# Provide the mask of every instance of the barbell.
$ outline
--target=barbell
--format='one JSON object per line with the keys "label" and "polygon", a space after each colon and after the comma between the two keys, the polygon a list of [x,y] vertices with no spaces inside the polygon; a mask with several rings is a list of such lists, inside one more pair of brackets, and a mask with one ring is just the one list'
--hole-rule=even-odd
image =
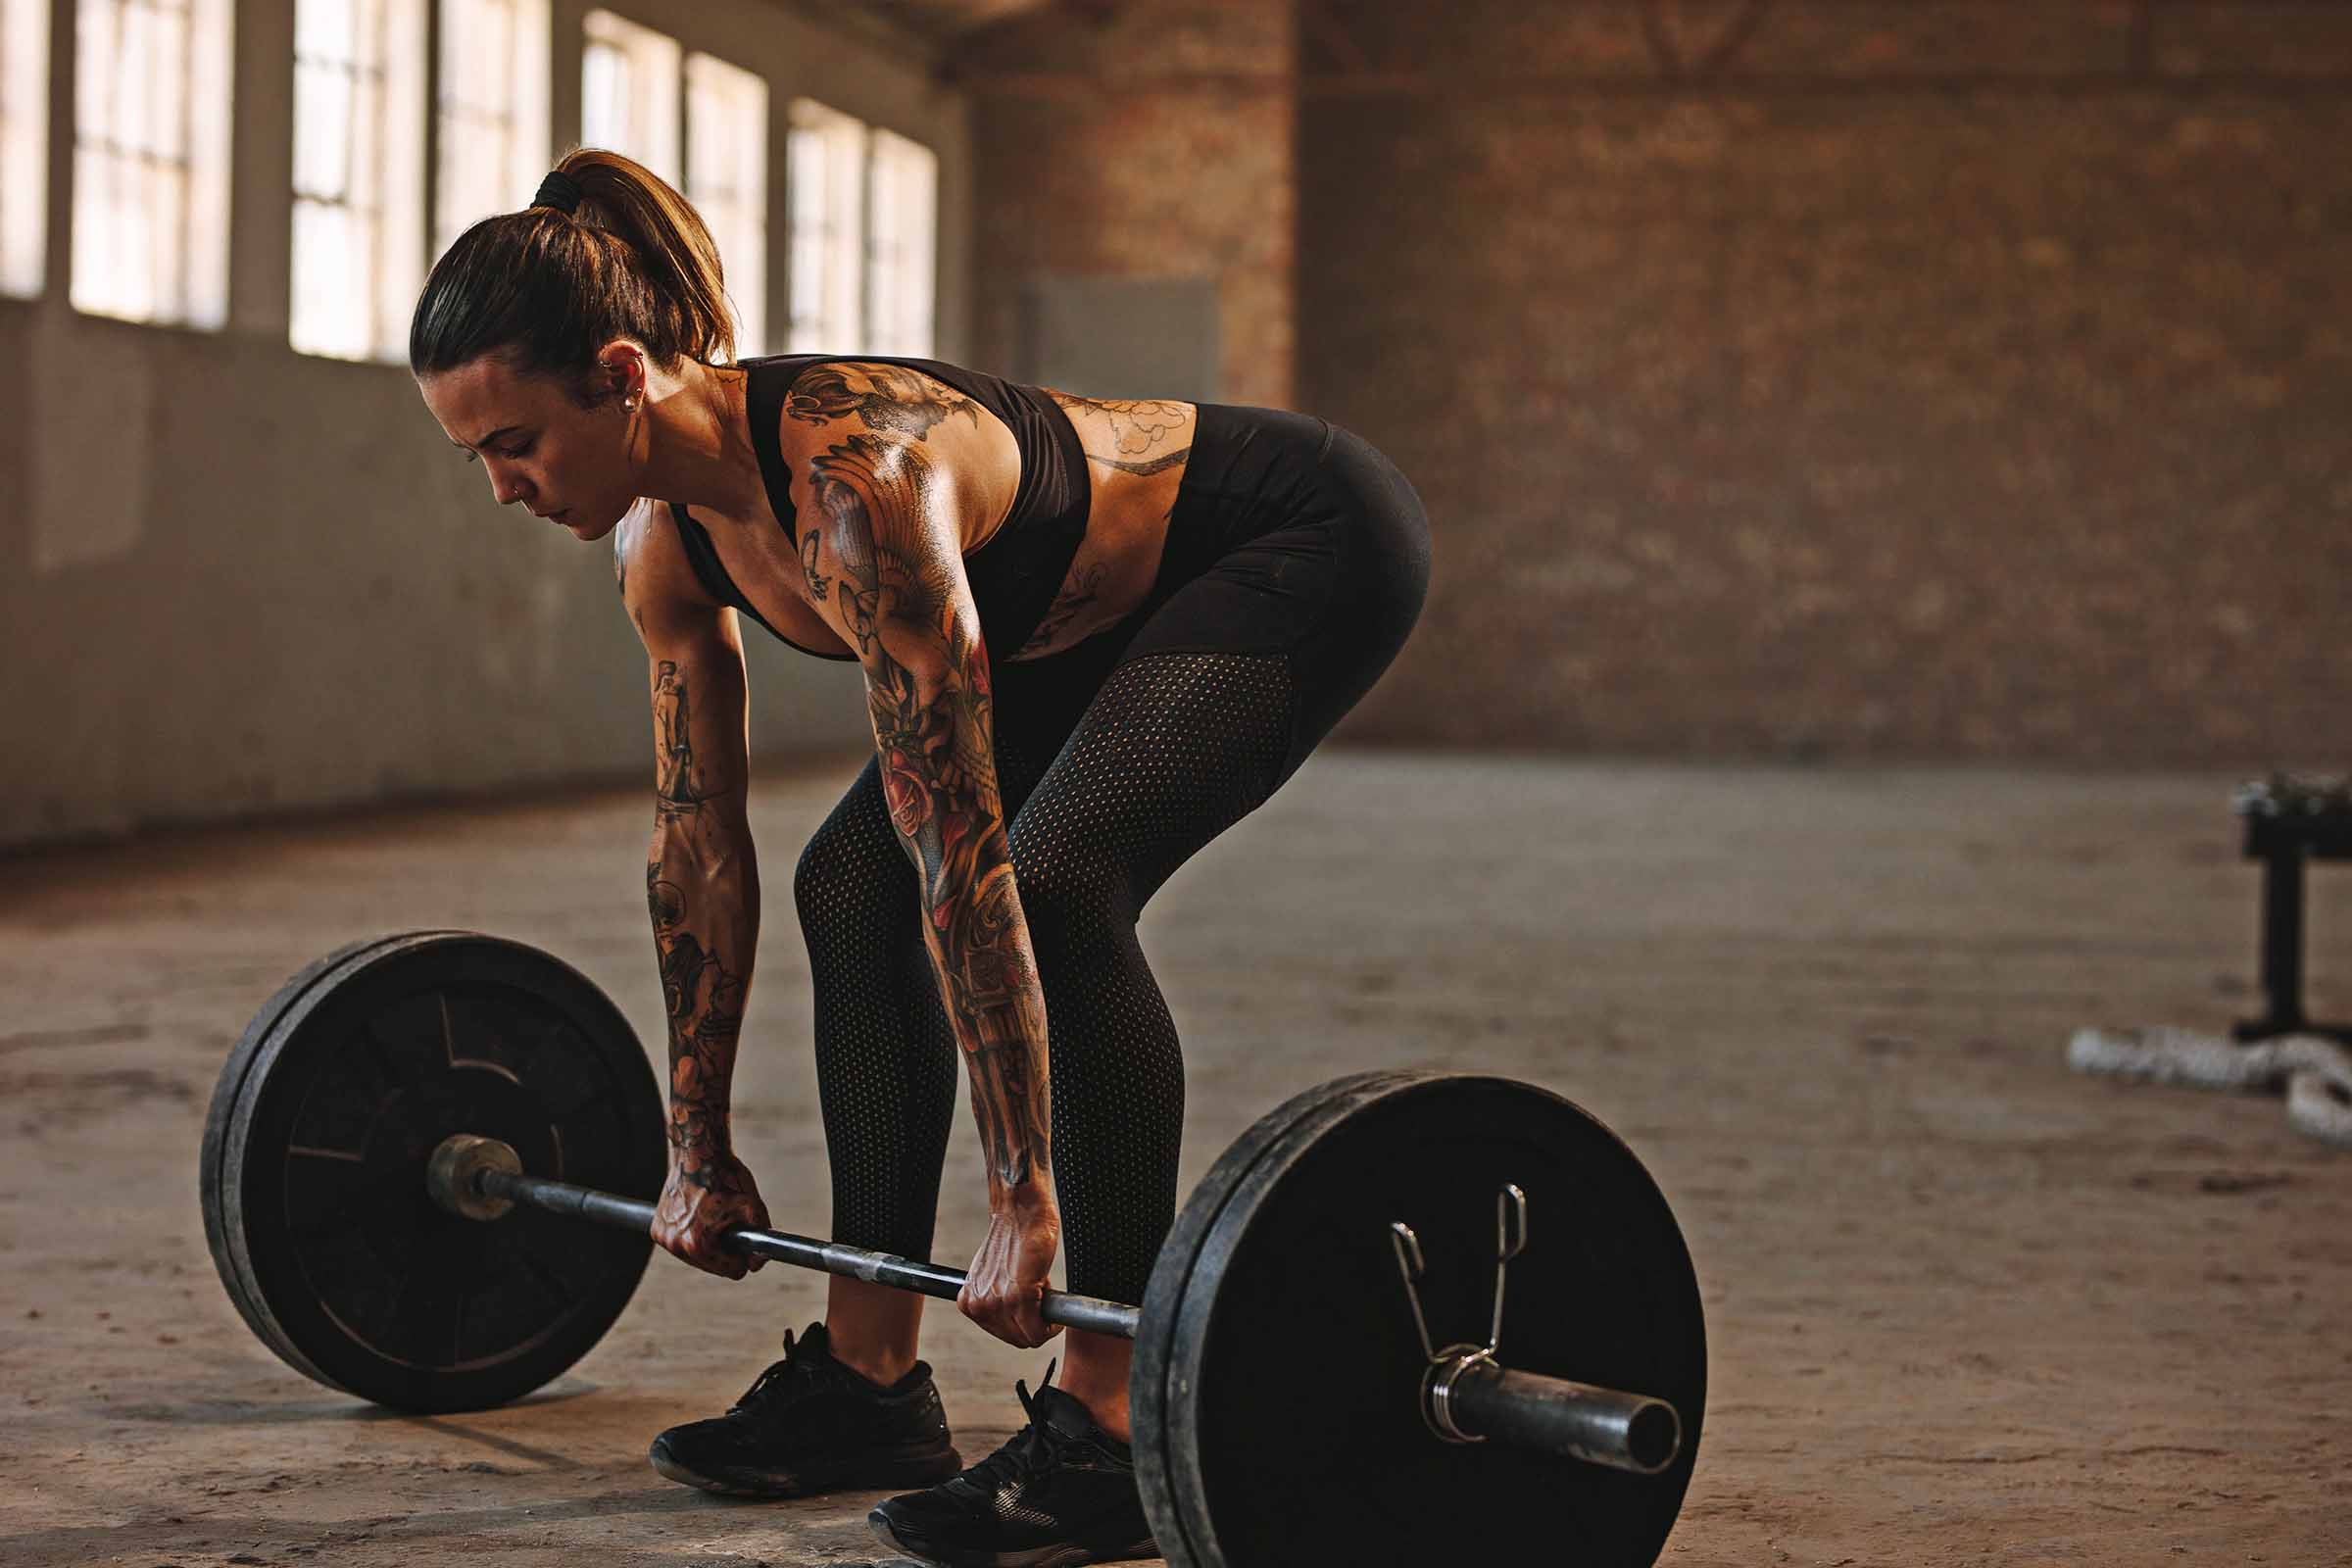
{"label": "barbell", "polygon": [[[1144,1506],[1173,1564],[1422,1563],[1458,1548],[1471,1519],[1483,1545],[1607,1565],[1653,1563],[1673,1526],[1694,1463],[1706,1387],[1703,1313],[1690,1258],[1663,1196],[1626,1145],[1574,1103],[1533,1085],[1477,1073],[1359,1072],[1294,1097],[1255,1124],[1213,1164],[1178,1214],[1140,1306],[1050,1292],[1047,1320],[1136,1341],[1130,1413]],[[540,1388],[586,1355],[627,1304],[651,1253],[649,1227],[666,1165],[662,1096],[642,1046],[610,999],[567,963],[522,944],[470,933],[428,930],[355,943],[304,968],[261,1009],[224,1066],[206,1124],[200,1183],[208,1242],[228,1295],[260,1339],[299,1372],[376,1403],[419,1413],[487,1408]],[[951,1268],[780,1232],[741,1229],[728,1244],[784,1262],[953,1299],[964,1277]]]}

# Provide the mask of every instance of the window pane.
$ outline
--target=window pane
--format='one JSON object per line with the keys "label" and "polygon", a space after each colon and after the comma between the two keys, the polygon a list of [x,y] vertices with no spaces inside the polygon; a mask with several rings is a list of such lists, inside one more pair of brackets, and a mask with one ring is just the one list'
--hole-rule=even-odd
{"label": "window pane", "polygon": [[27,297],[39,293],[44,281],[46,229],[49,0],[0,0],[0,292]]}
{"label": "window pane", "polygon": [[470,224],[493,214],[517,210],[527,203],[552,160],[549,144],[549,66],[552,38],[547,0],[441,0],[442,11],[433,254],[440,255]]}
{"label": "window pane", "polygon": [[[299,194],[335,200],[346,195],[346,176],[351,164],[354,79],[350,67],[298,54],[296,58],[295,151],[295,189]],[[339,0],[304,0],[300,10],[347,9]]]}
{"label": "window pane", "polygon": [[293,294],[288,340],[300,351],[349,358],[400,358],[406,351],[407,317],[423,270],[424,0],[297,0],[295,209],[292,238]]}
{"label": "window pane", "polygon": [[862,248],[867,127],[862,122],[806,98],[793,103],[788,147],[792,260],[790,339],[792,352],[853,352],[867,350],[863,302]]}
{"label": "window pane", "polygon": [[76,0],[75,224],[70,296],[76,309],[141,319],[217,326],[226,313],[229,70],[232,28],[231,0]]}
{"label": "window pane", "polygon": [[616,151],[638,161],[674,186],[680,183],[680,99],[681,48],[675,39],[602,10],[589,12],[582,23],[586,41],[583,63],[582,137],[584,145]]}
{"label": "window pane", "polygon": [[933,350],[937,164],[931,150],[886,130],[874,133],[870,170],[866,262],[870,351],[926,358]]}
{"label": "window pane", "polygon": [[743,358],[764,352],[765,334],[768,90],[762,78],[708,55],[696,54],[687,59],[687,196],[697,205],[718,247],[736,315],[738,355]]}

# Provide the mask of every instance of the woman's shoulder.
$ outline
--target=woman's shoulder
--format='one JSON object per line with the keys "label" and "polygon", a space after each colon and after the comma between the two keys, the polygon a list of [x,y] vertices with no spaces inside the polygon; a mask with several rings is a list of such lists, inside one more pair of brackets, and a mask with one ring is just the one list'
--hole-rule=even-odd
{"label": "woman's shoulder", "polygon": [[779,374],[789,374],[779,400],[780,435],[784,440],[795,427],[807,432],[835,432],[845,426],[879,437],[926,440],[953,420],[978,428],[983,411],[973,399],[922,367],[930,362],[804,357],[775,366]]}
{"label": "woman's shoulder", "polygon": [[648,611],[716,608],[716,603],[701,582],[688,558],[680,534],[680,522],[672,504],[648,497],[639,497],[612,532],[616,586],[632,619],[640,623]]}

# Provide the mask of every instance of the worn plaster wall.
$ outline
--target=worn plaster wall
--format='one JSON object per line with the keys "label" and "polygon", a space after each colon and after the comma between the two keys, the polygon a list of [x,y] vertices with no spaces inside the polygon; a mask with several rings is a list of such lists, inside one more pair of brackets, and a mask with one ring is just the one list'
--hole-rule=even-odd
{"label": "worn plaster wall", "polygon": [[1690,755],[1870,756],[2093,762],[2352,763],[2352,7],[2334,4],[1619,3],[1615,0],[1326,0],[1305,9],[1300,92],[1299,402],[1374,438],[1419,482],[1438,523],[1437,583],[1421,634],[1351,732],[1429,743]]}
{"label": "worn plaster wall", "polygon": [[[48,291],[0,307],[0,843],[121,831],[140,825],[636,772],[647,765],[643,658],[614,599],[609,553],[493,505],[479,473],[448,452],[402,365],[352,365],[296,355],[286,345],[293,0],[238,0],[231,321],[219,333],[137,325],[75,315],[66,303],[73,131],[72,3],[60,0],[53,39]],[[750,0],[626,0],[624,13],[763,74],[772,94],[770,235],[784,235],[783,132],[790,100],[804,93],[931,144],[942,161],[942,343],[963,350],[969,181],[963,97],[939,85],[926,59],[872,27],[827,27],[820,9]],[[864,731],[853,674],[762,645],[751,648],[754,745],[767,755],[857,746]],[[581,0],[557,0],[553,144],[577,140]],[[772,258],[768,319],[786,319],[785,247]]]}
{"label": "worn plaster wall", "polygon": [[979,32],[954,55],[952,75],[973,95],[977,213],[974,245],[974,351],[983,365],[1020,368],[1024,289],[1039,274],[1213,282],[1218,318],[1219,398],[1230,402],[1288,407],[1294,399],[1296,198],[1294,165],[1296,24],[1290,0],[1180,0],[1146,6],[1056,5]]}

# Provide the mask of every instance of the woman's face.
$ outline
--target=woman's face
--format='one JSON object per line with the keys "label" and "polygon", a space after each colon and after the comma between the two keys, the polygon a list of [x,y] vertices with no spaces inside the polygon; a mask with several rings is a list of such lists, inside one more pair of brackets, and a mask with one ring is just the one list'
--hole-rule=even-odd
{"label": "woman's face", "polygon": [[[628,456],[629,418],[619,387],[626,384],[628,365],[619,367],[611,395],[584,409],[565,382],[552,375],[516,373],[500,355],[486,354],[458,368],[417,378],[424,401],[450,440],[483,466],[499,505],[518,504],[590,542],[608,535],[638,498]],[[608,362],[596,370],[600,379],[615,371]]]}

